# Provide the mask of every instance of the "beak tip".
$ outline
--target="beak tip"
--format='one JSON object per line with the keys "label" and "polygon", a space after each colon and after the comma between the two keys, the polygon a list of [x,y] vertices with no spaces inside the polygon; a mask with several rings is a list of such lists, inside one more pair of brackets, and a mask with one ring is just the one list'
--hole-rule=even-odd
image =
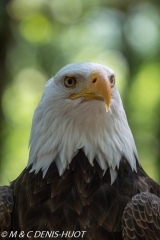
{"label": "beak tip", "polygon": [[110,107],[111,106],[106,105],[105,108],[106,108],[106,112],[108,112]]}

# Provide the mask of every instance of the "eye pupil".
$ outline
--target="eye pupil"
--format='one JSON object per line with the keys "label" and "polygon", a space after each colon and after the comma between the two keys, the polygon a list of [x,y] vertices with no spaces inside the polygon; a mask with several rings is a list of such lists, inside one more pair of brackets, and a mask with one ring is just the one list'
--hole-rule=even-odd
{"label": "eye pupil", "polygon": [[68,84],[71,85],[73,84],[73,79],[69,78],[68,80]]}

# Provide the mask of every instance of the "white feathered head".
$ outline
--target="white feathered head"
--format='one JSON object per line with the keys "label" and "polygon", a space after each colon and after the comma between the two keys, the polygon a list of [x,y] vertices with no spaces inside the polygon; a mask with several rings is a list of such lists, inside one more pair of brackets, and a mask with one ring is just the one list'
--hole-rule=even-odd
{"label": "white feathered head", "polygon": [[30,153],[28,166],[32,165],[32,171],[38,172],[42,168],[44,177],[52,161],[55,161],[61,176],[79,150],[82,148],[92,166],[95,158],[104,172],[109,168],[110,170],[112,182],[115,180],[120,161],[124,157],[129,163],[133,171],[136,170],[136,161],[138,158],[134,140],[128,124],[119,93],[115,85],[114,71],[105,66],[95,63],[83,62],[81,63],[73,63],[68,65],[63,68],[52,78],[46,84],[42,98],[34,114],[30,142]]}

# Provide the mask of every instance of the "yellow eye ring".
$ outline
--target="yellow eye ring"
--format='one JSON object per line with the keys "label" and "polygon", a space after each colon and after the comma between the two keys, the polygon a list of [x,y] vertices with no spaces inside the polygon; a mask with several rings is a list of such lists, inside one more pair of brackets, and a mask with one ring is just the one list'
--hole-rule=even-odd
{"label": "yellow eye ring", "polygon": [[73,77],[67,77],[64,79],[64,83],[65,87],[69,88],[73,88],[76,84],[77,82],[75,78]]}

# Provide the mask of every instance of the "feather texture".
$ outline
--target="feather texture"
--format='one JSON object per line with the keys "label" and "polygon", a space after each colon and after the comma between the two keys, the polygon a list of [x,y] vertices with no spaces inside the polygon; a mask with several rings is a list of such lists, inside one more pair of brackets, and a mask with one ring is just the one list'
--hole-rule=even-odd
{"label": "feather texture", "polygon": [[13,193],[11,188],[7,186],[2,186],[4,187],[0,187],[0,239],[4,239],[2,240],[8,239],[7,236],[2,238],[1,234],[5,231],[9,232],[10,228],[11,228],[11,224],[12,220],[11,218],[14,202]]}
{"label": "feather texture", "polygon": [[155,195],[151,193],[145,192],[141,192],[143,193],[138,194],[132,198],[132,199],[127,205],[124,210],[122,221],[122,225],[123,233],[124,240],[138,240],[136,239],[143,240],[159,240],[160,238],[160,198]]}

